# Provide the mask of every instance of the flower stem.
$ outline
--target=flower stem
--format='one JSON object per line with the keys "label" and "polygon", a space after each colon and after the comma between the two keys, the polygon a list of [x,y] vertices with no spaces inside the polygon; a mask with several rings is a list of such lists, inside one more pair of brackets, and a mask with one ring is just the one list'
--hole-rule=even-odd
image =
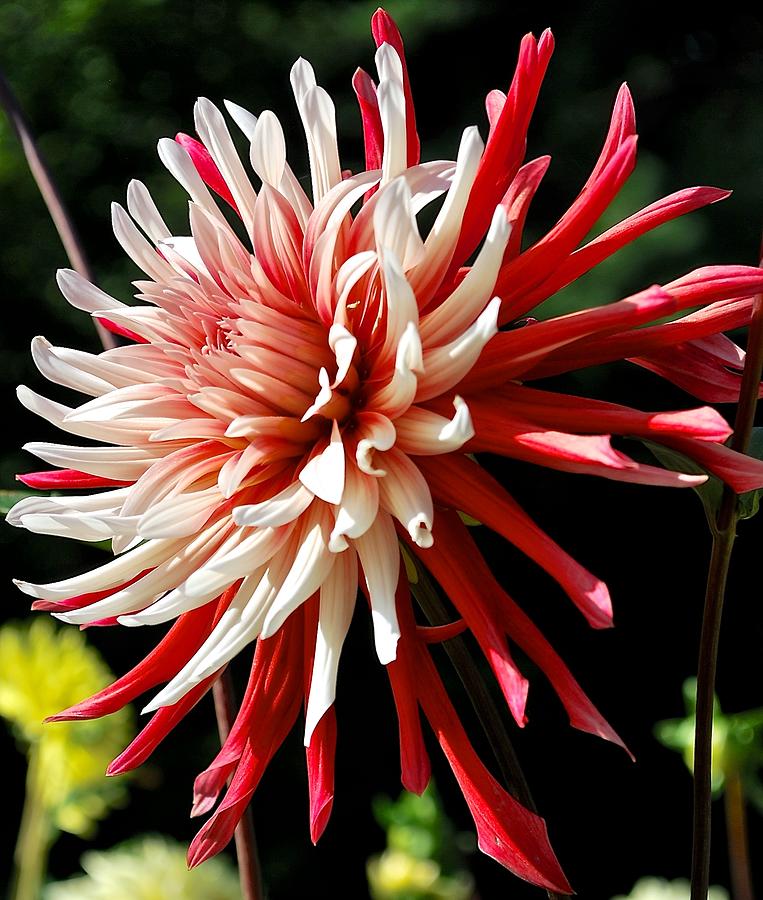
{"label": "flower stem", "polygon": [[[241,889],[244,900],[263,900],[264,894],[251,806],[247,806],[245,812],[235,830],[234,836],[237,856]],[[231,729],[235,715],[235,700],[232,680],[229,670],[225,669],[221,675],[213,684],[213,695],[221,745],[225,742]]]}
{"label": "flower stem", "polygon": [[[728,573],[735,539],[738,516],[737,495],[725,485],[713,532],[713,545],[708,574],[698,660],[696,717],[694,755],[694,802],[691,900],[706,900],[709,887],[711,824],[711,776],[714,691],[721,621]],[[763,368],[763,295],[757,297],[754,304],[747,351],[733,433],[730,443],[731,448],[742,453],[748,451]]]}
{"label": "flower stem", "polygon": [[[68,212],[43,156],[34,138],[25,115],[8,81],[0,69],[0,102],[21,145],[30,171],[42,197],[72,266],[77,272],[89,281],[93,281],[92,272],[76,228]],[[94,319],[96,329],[105,350],[117,346],[113,335]]]}
{"label": "flower stem", "polygon": [[733,771],[726,774],[724,790],[724,799],[732,893],[735,900],[755,900],[751,874],[745,802],[742,780],[738,771]]}
{"label": "flower stem", "polygon": [[[507,789],[524,807],[537,814],[537,810],[525,776],[498,709],[462,637],[455,637],[443,642],[443,646],[464,687],[489,742]],[[431,625],[447,625],[451,618],[428,574],[416,565],[418,581],[411,584],[411,591]],[[547,890],[548,900],[557,900],[557,894]]]}
{"label": "flower stem", "polygon": [[10,895],[13,900],[39,900],[41,890],[46,870],[47,858],[52,836],[52,826],[45,805],[43,792],[44,786],[41,769],[39,748],[34,745],[29,750],[24,806],[14,856],[14,873]]}

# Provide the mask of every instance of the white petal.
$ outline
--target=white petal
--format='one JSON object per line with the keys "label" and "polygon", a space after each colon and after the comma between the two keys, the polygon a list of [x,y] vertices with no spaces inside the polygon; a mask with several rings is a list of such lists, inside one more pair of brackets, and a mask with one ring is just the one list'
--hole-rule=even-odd
{"label": "white petal", "polygon": [[318,374],[318,378],[320,389],[313,404],[305,412],[301,419],[302,422],[307,421],[331,401],[333,394],[328,373],[324,367],[321,367]]}
{"label": "white petal", "polygon": [[331,438],[327,446],[323,451],[312,458],[303,468],[299,474],[299,479],[311,493],[328,503],[337,504],[341,501],[345,482],[345,454],[341,436],[336,420],[333,421]]}
{"label": "white petal", "polygon": [[475,433],[467,404],[461,397],[456,396],[453,401],[456,412],[451,420],[429,410],[413,405],[400,417],[395,420],[397,435],[396,446],[406,453],[413,455],[437,455],[457,450],[474,437]]}
{"label": "white petal", "polygon": [[406,527],[411,537],[418,546],[425,548],[431,547],[433,543],[432,532],[432,525],[434,513],[431,493],[424,477],[408,456],[395,448],[383,453],[382,464],[386,471],[386,476],[379,480],[380,504]]}
{"label": "white petal", "polygon": [[328,340],[330,348],[334,352],[337,363],[337,373],[334,381],[331,385],[332,390],[342,384],[346,377],[352,364],[357,346],[357,339],[342,324],[335,324],[330,327]]}
{"label": "white petal", "polygon": [[194,117],[197,133],[216,164],[235,201],[248,233],[251,237],[256,194],[243,167],[222,114],[216,106],[206,98],[200,96],[194,108]]}
{"label": "white petal", "polygon": [[423,372],[425,364],[420,338],[415,322],[409,322],[398,343],[394,370],[391,380],[385,385],[370,394],[369,405],[393,419],[400,415],[410,406],[417,394],[418,381],[417,376]]}
{"label": "white petal", "polygon": [[385,298],[387,316],[385,340],[378,357],[383,365],[397,351],[401,339],[406,328],[411,322],[417,329],[419,320],[416,299],[397,256],[393,252],[384,247],[382,259],[382,267],[384,276]]}
{"label": "white petal", "polygon": [[376,63],[380,81],[377,91],[380,115],[384,137],[382,172],[382,184],[386,184],[404,170],[407,166],[406,108],[403,81],[402,63],[395,49],[387,43],[383,43],[376,52]]}
{"label": "white petal", "polygon": [[378,478],[368,476],[362,473],[352,460],[346,462],[345,487],[341,502],[337,510],[335,521],[329,541],[329,549],[336,554],[348,548],[347,537],[354,538],[359,537],[372,525],[378,510],[379,495]]}
{"label": "white petal", "polygon": [[482,311],[490,298],[502,263],[505,250],[511,231],[504,209],[499,206],[495,212],[485,241],[474,263],[461,283],[434,311],[423,317],[419,329],[424,347],[447,343],[463,332]]}
{"label": "white petal", "polygon": [[169,138],[163,138],[158,143],[158,154],[163,164],[187,192],[195,204],[199,205],[219,221],[224,222],[224,218],[211,194],[197,170],[188,152],[180,144]]}
{"label": "white petal", "polygon": [[419,402],[438,396],[458,383],[471,369],[478,359],[485,345],[498,331],[498,317],[501,305],[501,298],[495,297],[489,304],[473,325],[460,337],[449,344],[424,352],[424,374],[419,377],[415,400]]}
{"label": "white petal", "polygon": [[188,575],[184,583],[138,613],[120,618],[120,623],[129,626],[153,625],[168,621],[187,611],[197,608],[220,594],[238,579],[249,575],[259,567],[265,565],[281,548],[289,538],[290,529],[262,529],[243,540],[239,532],[226,540],[208,560]]}
{"label": "white petal", "polygon": [[400,635],[395,605],[395,595],[399,576],[400,554],[395,529],[389,514],[379,513],[373,526],[352,542],[357,552],[365,577],[370,600],[377,656],[384,666],[396,659],[397,645]]}
{"label": "white petal", "polygon": [[158,241],[158,247],[163,250],[168,249],[172,251],[176,254],[183,260],[190,264],[195,271],[210,275],[209,271],[206,266],[200,254],[194,238],[190,236],[171,236],[166,239]]}
{"label": "white petal", "polygon": [[56,615],[63,621],[73,624],[85,624],[110,616],[119,616],[142,609],[197,569],[215,551],[223,537],[227,522],[218,522],[199,534],[193,541],[185,542],[169,559],[155,567],[136,581],[108,597],[97,601],[82,609]]}
{"label": "white petal", "polygon": [[222,501],[217,487],[207,489],[176,494],[154,505],[141,517],[138,527],[138,534],[144,538],[165,538],[187,536],[195,533],[204,526],[211,515]]}
{"label": "white petal", "polygon": [[284,134],[280,122],[273,112],[266,110],[261,113],[256,123],[254,133],[252,137],[252,166],[263,181],[278,189],[283,176],[286,163],[286,151]]}
{"label": "white petal", "polygon": [[299,482],[295,482],[269,499],[256,504],[238,506],[233,509],[233,519],[236,524],[242,526],[275,527],[290,523],[306,510],[314,498],[314,494]]}
{"label": "white petal", "polygon": [[257,603],[256,592],[264,581],[265,568],[260,568],[243,581],[231,602],[206,640],[188,662],[172,679],[142,710],[142,714],[153,712],[161,707],[176,703],[193,687],[230,660],[236,653],[257,636],[259,625],[258,618],[246,615]]}
{"label": "white petal", "polygon": [[36,336],[32,342],[31,348],[33,360],[39,371],[51,382],[65,386],[90,396],[98,396],[109,391],[113,390],[113,385],[106,381],[63,361],[49,342],[43,336]]}
{"label": "white petal", "polygon": [[56,276],[56,281],[61,292],[68,302],[75,308],[91,313],[99,310],[118,309],[122,310],[130,308],[125,304],[113,298],[92,284],[72,269],[58,269]]}
{"label": "white petal", "polygon": [[146,233],[155,242],[172,236],[144,183],[134,179],[128,184],[127,195],[127,204],[129,213]]}
{"label": "white petal", "polygon": [[313,194],[313,201],[316,205],[333,186],[341,182],[341,170],[338,154],[334,105],[329,96],[323,89],[317,86],[312,68],[306,60],[299,58],[292,68],[291,79],[293,90],[307,139]]}
{"label": "white petal", "polygon": [[156,282],[171,280],[175,274],[174,270],[160,255],[153,246],[140,232],[124,208],[119,203],[112,203],[111,209],[113,231],[122,248],[138,267]]}
{"label": "white petal", "polygon": [[476,127],[472,126],[464,130],[459,148],[456,170],[449,190],[432,228],[425,241],[425,251],[421,261],[409,275],[409,279],[419,300],[426,302],[447,269],[458,239],[463,215],[484,147]]}
{"label": "white petal", "polygon": [[331,572],[323,582],[320,592],[320,609],[310,689],[305,718],[304,746],[309,746],[314,729],[335,699],[337,674],[340,653],[352,619],[358,587],[357,556],[353,549],[339,555]]}
{"label": "white petal", "polygon": [[356,461],[360,470],[367,474],[377,476],[384,476],[384,470],[374,466],[374,454],[377,450],[382,451],[387,450],[394,445],[396,436],[395,427],[390,419],[379,413],[364,412],[357,415],[355,432],[358,438],[356,453]]}
{"label": "white petal", "polygon": [[315,503],[303,519],[300,528],[296,553],[291,568],[265,618],[261,633],[263,639],[274,635],[291,613],[317,590],[329,573],[337,557],[328,550],[328,515],[326,507]]}
{"label": "white petal", "polygon": [[59,601],[85,593],[90,593],[116,586],[136,576],[145,569],[158,565],[170,557],[188,542],[182,539],[149,541],[127,554],[111,561],[95,570],[67,579],[43,585],[19,581],[14,582],[21,591],[36,598],[53,601]]}

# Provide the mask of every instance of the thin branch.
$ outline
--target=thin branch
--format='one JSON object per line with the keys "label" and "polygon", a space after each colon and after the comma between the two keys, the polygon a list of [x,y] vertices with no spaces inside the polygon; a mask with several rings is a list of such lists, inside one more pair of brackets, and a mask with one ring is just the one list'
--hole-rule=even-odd
{"label": "thin branch", "polygon": [[[727,578],[736,535],[738,516],[737,496],[727,484],[724,489],[714,531],[712,553],[709,567],[699,651],[697,683],[697,699],[694,754],[694,802],[691,900],[706,900],[709,886],[712,803],[711,788],[713,709],[719,638]],[[732,449],[744,453],[749,447],[763,368],[763,295],[757,297],[754,304],[747,351],[733,433],[730,443]]]}
{"label": "thin branch", "polygon": [[[10,85],[0,69],[0,103],[5,111],[9,122],[20,143],[30,170],[54,224],[72,267],[88,281],[93,282],[92,272],[77,231],[44,159],[34,138],[28,121]],[[104,349],[111,349],[117,345],[113,335],[94,319],[95,326]]]}
{"label": "thin branch", "polygon": [[742,779],[738,771],[727,774],[724,789],[724,800],[732,893],[735,900],[754,900],[754,891],[752,881],[744,790]]}
{"label": "thin branch", "polygon": [[[234,836],[239,866],[239,875],[243,900],[263,900],[264,896],[255,831],[250,804],[236,827]],[[213,685],[213,694],[219,734],[221,745],[226,741],[235,717],[235,702],[233,684],[227,667]]]}

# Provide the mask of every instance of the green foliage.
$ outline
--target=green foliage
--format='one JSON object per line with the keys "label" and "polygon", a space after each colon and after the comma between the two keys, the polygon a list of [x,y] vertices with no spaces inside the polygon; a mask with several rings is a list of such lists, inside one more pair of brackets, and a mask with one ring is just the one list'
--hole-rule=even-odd
{"label": "green foliage", "polygon": [[[716,697],[713,712],[713,745],[711,778],[713,790],[717,795],[721,792],[727,779],[733,774],[741,777],[746,796],[763,812],[763,783],[760,778],[763,767],[763,708],[734,714],[724,714]],[[693,771],[694,733],[696,717],[696,678],[691,678],[684,681],[683,690],[686,718],[661,721],[655,727],[655,736],[664,746],[681,753],[689,770]]]}
{"label": "green foliage", "polygon": [[34,492],[20,491],[2,490],[0,493],[0,516],[5,516],[14,505],[26,497],[32,495]]}
{"label": "green foliage", "polygon": [[35,758],[37,781],[41,791],[41,801],[55,828],[86,836],[94,832],[96,823],[114,806],[125,802],[126,793],[123,779],[107,779],[104,772],[108,764],[129,742],[132,716],[124,710],[104,720],[45,724],[44,719],[99,690],[112,680],[112,676],[95,650],[87,644],[83,633],[74,629],[58,629],[48,617],[23,624],[10,623],[0,628],[0,715],[8,721],[21,745]]}
{"label": "green foliage", "polygon": [[368,861],[367,871],[372,900],[465,900],[472,896],[473,888],[471,877],[459,867],[460,856],[452,826],[445,816],[434,788],[431,784],[421,796],[404,791],[395,802],[386,797],[378,797],[374,804],[374,816],[387,833],[387,850]]}

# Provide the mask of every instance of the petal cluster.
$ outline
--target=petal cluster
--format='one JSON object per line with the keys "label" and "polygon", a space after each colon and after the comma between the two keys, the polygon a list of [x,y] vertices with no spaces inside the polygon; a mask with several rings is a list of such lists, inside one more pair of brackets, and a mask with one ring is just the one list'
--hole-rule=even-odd
{"label": "petal cluster", "polygon": [[[295,62],[290,78],[308,149],[311,192],[289,166],[282,125],[270,110],[257,115],[226,102],[229,119],[207,99],[197,101],[194,122],[197,135],[159,141],[159,157],[189,195],[189,235],[173,235],[143,184],[131,182],[126,207],[113,205],[114,235],[146,277],[136,282],[138,305],[122,304],[69,270],[58,274],[63,296],[127,341],[96,356],[34,339],[32,353],[43,376],[90,398],[72,408],[21,387],[21,403],[87,444],[31,443],[25,448],[55,469],[19,476],[29,486],[66,492],[25,499],[11,511],[9,522],[42,533],[112,543],[114,558],[93,571],[49,584],[18,583],[39,608],[75,625],[173,625],[151,654],[118,682],[55,718],[90,718],[107,714],[151,689],[149,724],[109,768],[113,775],[139,765],[244,648],[256,641],[250,680],[230,737],[195,786],[194,815],[212,811],[229,778],[231,785],[190,848],[192,865],[218,852],[228,842],[270,759],[304,708],[312,835],[316,840],[327,823],[333,799],[334,705],[339,658],[361,587],[370,610],[378,659],[386,666],[398,711],[403,783],[421,792],[430,776],[419,711],[434,730],[475,818],[482,849],[522,877],[552,891],[569,892],[540,818],[524,809],[493,779],[473,751],[430,658],[426,642],[446,636],[415,625],[400,543],[440,584],[485,654],[517,723],[523,726],[528,683],[510,654],[515,643],[547,674],[576,727],[620,743],[553,649],[491,574],[456,511],[466,512],[510,541],[554,577],[594,628],[612,624],[607,586],[568,556],[475,461],[473,453],[496,453],[566,471],[674,487],[693,486],[707,477],[644,465],[626,455],[612,436],[648,439],[680,451],[742,492],[763,484],[763,466],[723,447],[731,429],[712,408],[652,413],[537,389],[526,382],[608,360],[628,358],[711,402],[735,399],[744,354],[719,332],[748,322],[753,294],[763,289],[763,272],[743,266],[712,267],[582,312],[540,320],[526,318],[543,300],[644,232],[726,195],[715,188],[691,188],[662,200],[579,246],[634,168],[636,141],[631,96],[621,89],[600,157],[575,202],[545,237],[523,249],[523,223],[550,159],[524,160],[527,129],[554,45],[550,32],[524,38],[510,90],[487,95],[488,140],[474,126],[464,129],[454,160],[420,162],[412,95],[399,31],[385,12],[374,15],[376,79],[359,69],[354,78],[365,142],[365,169],[351,174],[340,165],[333,103],[305,59]],[[229,129],[231,119],[250,144],[250,159],[241,160]],[[423,231],[418,216],[434,203],[434,223]]]}

